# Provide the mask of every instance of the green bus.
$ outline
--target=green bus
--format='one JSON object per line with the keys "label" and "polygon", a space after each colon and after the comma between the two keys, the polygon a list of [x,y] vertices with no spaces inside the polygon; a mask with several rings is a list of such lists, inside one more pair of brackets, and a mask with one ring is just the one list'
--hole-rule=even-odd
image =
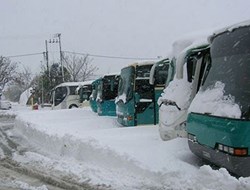
{"label": "green bus", "polygon": [[113,74],[107,74],[100,78],[97,87],[97,95],[96,99],[97,107],[97,112],[99,116],[116,116],[116,111],[115,98],[117,97],[118,93],[118,89],[119,79],[120,75],[117,73]]}
{"label": "green bus", "polygon": [[250,146],[250,70],[250,20],[221,30],[215,33],[209,37],[210,45],[209,59],[207,68],[204,69],[206,74],[202,80],[203,87],[195,97],[190,107],[187,123],[188,141],[189,147],[192,152],[199,157],[221,167],[225,168],[239,176],[250,176],[250,154],[249,150]]}
{"label": "green bus", "polygon": [[[121,74],[119,83],[118,96],[116,99],[116,105],[117,119],[120,124],[124,126],[134,126],[146,124],[154,124],[158,123],[158,109],[157,100],[160,93],[164,88],[165,79],[160,77],[155,80],[152,86],[149,82],[151,70],[155,63],[156,62],[144,61],[146,62],[136,63],[126,67],[121,70]],[[163,63],[167,62],[168,64],[164,68],[168,69],[169,63],[171,62],[167,59],[161,62],[159,67],[163,67]],[[154,69],[153,73],[154,72],[160,73],[158,69]],[[166,72],[164,70],[162,76],[165,77]],[[158,86],[158,82],[161,83]]]}

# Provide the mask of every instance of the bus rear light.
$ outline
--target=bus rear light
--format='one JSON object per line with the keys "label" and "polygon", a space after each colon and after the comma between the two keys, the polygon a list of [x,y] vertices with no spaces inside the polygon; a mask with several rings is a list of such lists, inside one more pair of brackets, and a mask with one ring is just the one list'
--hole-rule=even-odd
{"label": "bus rear light", "polygon": [[232,155],[239,156],[247,156],[248,152],[248,149],[246,148],[235,148],[220,144],[218,144],[217,149],[222,152],[228,153]]}
{"label": "bus rear light", "polygon": [[241,156],[246,156],[248,153],[247,148],[236,148],[238,149],[234,149],[234,155]]}

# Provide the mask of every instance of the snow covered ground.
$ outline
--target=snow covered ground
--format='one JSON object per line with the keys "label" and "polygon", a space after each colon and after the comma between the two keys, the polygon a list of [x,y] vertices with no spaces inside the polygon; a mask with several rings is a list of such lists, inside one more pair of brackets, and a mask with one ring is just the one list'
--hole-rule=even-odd
{"label": "snow covered ground", "polygon": [[[25,149],[22,153],[18,152],[14,152],[13,160],[22,165],[33,169],[47,175],[73,180],[78,184],[90,184],[96,188],[105,189],[130,190],[137,189],[154,189],[193,190],[250,190],[250,178],[236,178],[232,176],[223,168],[216,170],[207,165],[205,165],[195,156],[190,151],[187,144],[187,139],[183,138],[179,138],[168,141],[162,141],[159,136],[157,126],[121,127],[116,121],[116,117],[99,117],[88,108],[65,110],[33,110],[15,105],[12,111],[7,111],[6,113],[17,115],[14,129],[9,132],[9,136],[14,136]],[[0,156],[4,157],[0,148]],[[40,189],[47,189],[43,185]]]}

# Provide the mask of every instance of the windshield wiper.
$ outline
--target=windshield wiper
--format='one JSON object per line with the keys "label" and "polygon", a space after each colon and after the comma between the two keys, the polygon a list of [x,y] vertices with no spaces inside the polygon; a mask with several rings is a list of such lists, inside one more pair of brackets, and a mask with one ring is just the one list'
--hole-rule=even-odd
{"label": "windshield wiper", "polygon": [[161,104],[158,106],[161,107],[163,103],[165,105],[167,106],[170,105],[171,106],[175,106],[180,112],[181,110],[181,108],[177,105],[175,101],[164,99],[166,100],[162,100]]}

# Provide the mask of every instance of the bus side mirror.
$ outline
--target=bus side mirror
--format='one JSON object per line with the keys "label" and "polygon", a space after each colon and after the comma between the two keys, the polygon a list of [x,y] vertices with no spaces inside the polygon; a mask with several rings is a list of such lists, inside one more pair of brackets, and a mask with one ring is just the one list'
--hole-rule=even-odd
{"label": "bus side mirror", "polygon": [[155,72],[156,64],[154,64],[151,69],[150,71],[150,75],[149,82],[151,85],[154,85],[155,81]]}

